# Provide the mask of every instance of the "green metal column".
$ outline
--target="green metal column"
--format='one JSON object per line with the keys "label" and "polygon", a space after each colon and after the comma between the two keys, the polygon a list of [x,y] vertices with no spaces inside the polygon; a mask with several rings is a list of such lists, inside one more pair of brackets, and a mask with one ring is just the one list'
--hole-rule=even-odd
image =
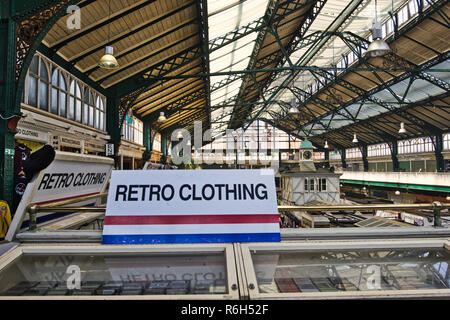
{"label": "green metal column", "polygon": [[[20,116],[20,105],[15,105],[15,96],[16,88],[15,75],[16,23],[9,17],[0,21],[0,107],[0,198],[7,201],[11,207],[12,204],[14,180],[14,148],[15,144],[14,137],[16,131],[12,131],[8,129],[8,122],[16,116]],[[9,10],[9,0],[2,4],[2,15],[5,15]]]}
{"label": "green metal column", "polygon": [[109,96],[107,99],[107,126],[106,124],[107,131],[111,138],[109,142],[110,143],[114,144],[114,153],[115,167],[116,169],[120,167],[118,153],[121,141],[121,136],[119,118],[119,102],[120,102],[118,98]]}
{"label": "green metal column", "polygon": [[166,135],[162,134],[161,135],[161,148],[163,156],[167,157],[168,153],[167,147],[168,143],[167,144],[167,139]]}
{"label": "green metal column", "polygon": [[393,170],[394,172],[398,172],[400,171],[400,167],[398,157],[398,142],[397,140],[389,142],[391,143],[391,155],[393,166]]}
{"label": "green metal column", "polygon": [[340,153],[342,166],[344,169],[347,168],[346,157],[346,149],[340,149]]}
{"label": "green metal column", "polygon": [[366,144],[365,144],[360,147],[360,149],[362,154],[363,168],[364,172],[368,172],[369,170],[369,166],[367,157],[368,155],[368,149]]}
{"label": "green metal column", "polygon": [[443,149],[443,135],[441,134],[437,134],[435,137],[435,152],[436,164],[436,168],[438,172],[445,172],[445,161],[442,153]]}
{"label": "green metal column", "polygon": [[146,149],[143,156],[143,160],[146,161],[150,159],[152,151],[152,146],[153,142],[152,137],[152,133],[151,126],[149,121],[144,120],[143,144]]}
{"label": "green metal column", "polygon": [[144,120],[144,125],[143,140],[143,144],[147,151],[150,152],[151,152],[152,148],[152,142],[151,131],[151,127],[149,122]]}

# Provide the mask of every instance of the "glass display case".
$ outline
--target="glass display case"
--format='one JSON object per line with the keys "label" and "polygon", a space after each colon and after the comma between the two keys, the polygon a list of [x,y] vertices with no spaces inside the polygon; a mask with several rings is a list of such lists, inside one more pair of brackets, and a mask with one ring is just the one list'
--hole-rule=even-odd
{"label": "glass display case", "polygon": [[280,244],[241,244],[242,256],[250,299],[279,299],[293,298],[297,299],[350,298],[370,297],[374,298],[417,297],[450,297],[450,244],[448,240],[435,240],[345,241],[288,242]]}
{"label": "glass display case", "polygon": [[239,299],[233,248],[233,244],[207,245],[202,244],[188,245],[114,246],[81,244],[77,245],[18,245],[0,258],[0,299],[17,298],[34,298],[49,299],[53,297],[71,299],[82,296],[88,299],[97,299],[106,296],[117,299],[172,299],[178,297],[182,299]]}

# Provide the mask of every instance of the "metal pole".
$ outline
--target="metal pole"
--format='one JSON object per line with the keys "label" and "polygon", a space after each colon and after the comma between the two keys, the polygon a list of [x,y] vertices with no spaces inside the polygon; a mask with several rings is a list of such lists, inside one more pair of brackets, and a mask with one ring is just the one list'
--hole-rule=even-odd
{"label": "metal pole", "polygon": [[439,202],[437,201],[435,202],[433,202],[434,218],[434,227],[442,227],[441,211],[444,206]]}

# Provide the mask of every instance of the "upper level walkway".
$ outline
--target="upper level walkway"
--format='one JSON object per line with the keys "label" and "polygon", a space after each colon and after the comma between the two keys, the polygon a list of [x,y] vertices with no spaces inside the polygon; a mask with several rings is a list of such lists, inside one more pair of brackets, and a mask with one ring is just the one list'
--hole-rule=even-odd
{"label": "upper level walkway", "polygon": [[340,179],[342,183],[350,183],[366,185],[389,187],[434,191],[446,192],[450,192],[450,173],[411,172],[369,172],[347,171],[343,171]]}

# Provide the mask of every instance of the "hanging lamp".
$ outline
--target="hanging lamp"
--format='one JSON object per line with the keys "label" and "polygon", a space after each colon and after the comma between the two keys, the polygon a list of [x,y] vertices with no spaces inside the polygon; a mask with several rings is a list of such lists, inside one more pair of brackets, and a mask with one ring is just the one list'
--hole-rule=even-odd
{"label": "hanging lamp", "polygon": [[[99,67],[110,70],[112,69],[116,69],[120,66],[119,65],[115,57],[114,56],[114,50],[112,46],[107,45],[105,49],[105,53],[101,58],[99,62]],[[108,44],[110,41],[110,24],[108,24]],[[109,0],[109,5],[108,3],[109,10],[109,14],[108,18],[110,18],[111,14],[111,8],[110,4],[111,0]]]}
{"label": "hanging lamp", "polygon": [[158,123],[163,123],[167,121],[167,119],[164,114],[164,112],[160,112],[160,115],[157,120]]}
{"label": "hanging lamp", "polygon": [[330,148],[329,147],[327,140],[325,140],[325,143],[324,148],[326,149]]}
{"label": "hanging lamp", "polygon": [[404,125],[403,121],[400,125],[400,128],[398,133],[402,134],[406,133],[406,130],[404,126]]}
{"label": "hanging lamp", "polygon": [[373,23],[372,30],[373,41],[370,44],[366,52],[365,51],[365,56],[370,57],[379,57],[384,55],[391,51],[391,50],[388,44],[383,40],[382,39],[382,26],[381,22],[378,21],[377,16],[377,1],[375,0],[375,22]]}
{"label": "hanging lamp", "polygon": [[354,133],[354,137],[352,141],[353,143],[357,143],[360,141],[358,141],[356,133]]}

